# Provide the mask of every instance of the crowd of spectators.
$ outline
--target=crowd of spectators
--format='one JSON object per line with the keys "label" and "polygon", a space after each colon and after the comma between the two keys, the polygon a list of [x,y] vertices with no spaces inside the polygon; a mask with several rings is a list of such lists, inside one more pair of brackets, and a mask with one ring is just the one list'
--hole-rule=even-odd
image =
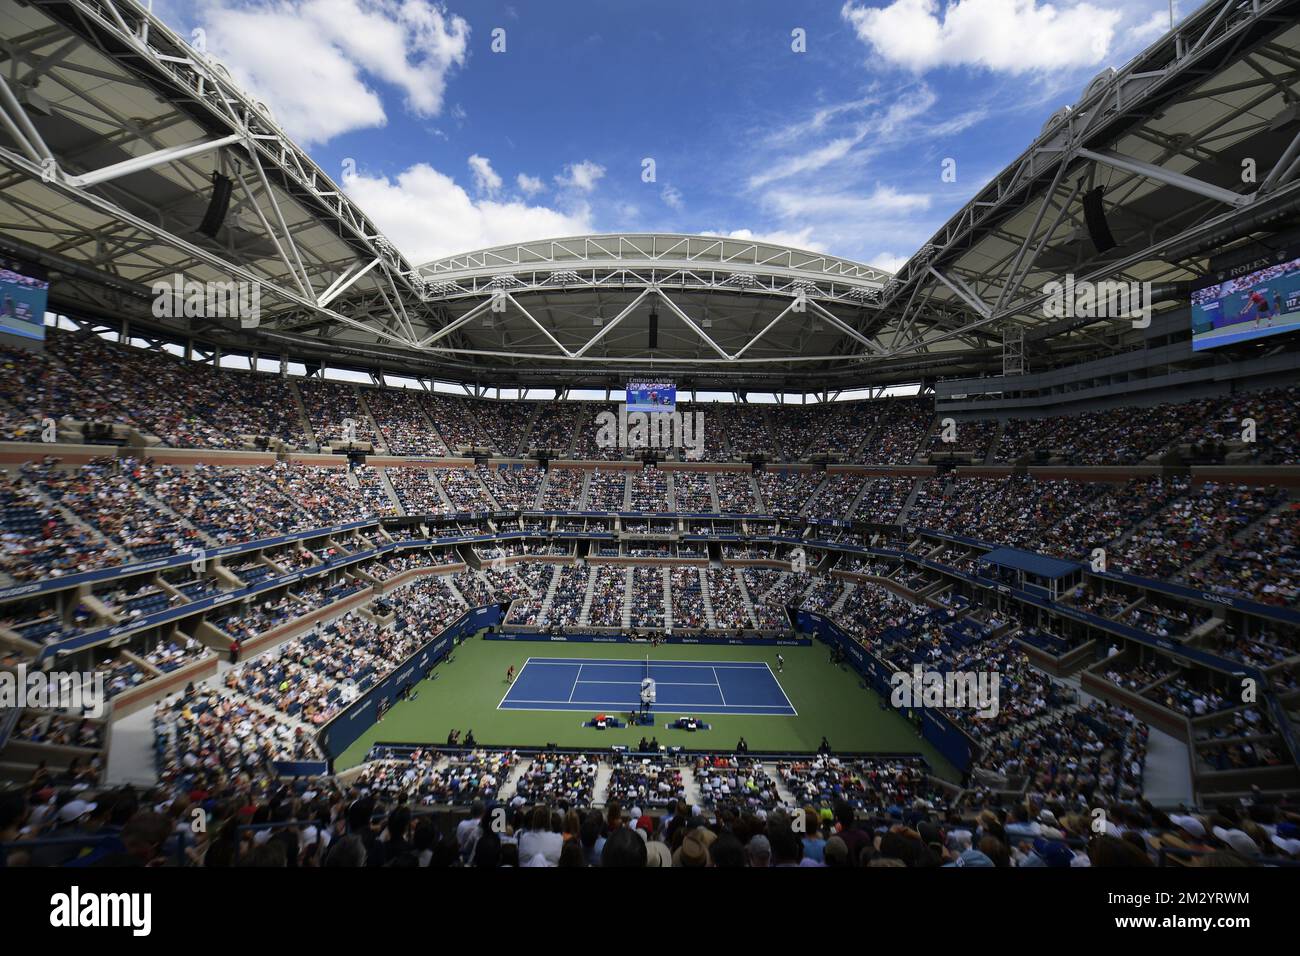
{"label": "crowd of spectators", "polygon": [[719,506],[722,513],[735,514],[746,514],[759,513],[756,509],[752,479],[750,473],[720,472],[713,475]]}
{"label": "crowd of spectators", "polygon": [[305,378],[298,383],[298,389],[318,446],[325,448],[335,442],[347,443],[350,436],[352,442],[378,444],[377,435],[353,385]]}
{"label": "crowd of spectators", "polygon": [[457,453],[470,448],[485,448],[488,443],[486,437],[466,402],[457,397],[443,394],[425,394],[420,397],[422,408],[434,423],[439,434],[451,452]]}
{"label": "crowd of spectators", "polygon": [[862,463],[893,465],[909,464],[914,460],[918,448],[931,424],[933,417],[933,407],[928,399],[919,398],[895,398],[884,400],[875,429],[857,457]]}
{"label": "crowd of spectators", "polygon": [[1264,603],[1282,606],[1295,606],[1300,600],[1300,510],[1292,503],[1276,514],[1270,515],[1240,536],[1228,539],[1207,565],[1187,570],[1187,578],[1198,586],[1223,594],[1250,598]]}
{"label": "crowd of spectators", "polygon": [[439,469],[436,475],[451,503],[453,511],[458,513],[467,512],[483,513],[492,510],[491,502],[486,496],[484,487],[478,478],[476,471],[459,469]]}
{"label": "crowd of spectators", "polygon": [[669,512],[668,475],[650,466],[631,474],[631,509],[635,511],[656,512]]}
{"label": "crowd of spectators", "polygon": [[517,779],[515,792],[509,803],[512,807],[543,804],[561,806],[566,809],[585,808],[591,805],[598,769],[598,760],[586,754],[568,754],[548,753],[535,756]]}
{"label": "crowd of spectators", "polygon": [[606,627],[620,627],[623,622],[626,594],[625,582],[628,570],[620,566],[597,566],[592,569],[591,598],[588,612],[589,624]]}
{"label": "crowd of spectators", "polygon": [[417,393],[399,389],[377,388],[364,388],[361,393],[366,406],[379,429],[383,444],[390,455],[443,456],[449,454],[449,450],[419,402]]}
{"label": "crowd of spectators", "polygon": [[628,473],[622,470],[604,471],[595,468],[590,474],[585,509],[592,511],[612,511],[617,512],[626,510],[625,503]]}
{"label": "crowd of spectators", "polygon": [[406,513],[410,515],[433,515],[448,514],[454,511],[444,499],[440,486],[431,469],[416,467],[386,469],[387,475]]}
{"label": "crowd of spectators", "polygon": [[761,471],[755,473],[763,506],[763,513],[782,517],[796,517],[815,495],[825,476],[820,472]]}
{"label": "crowd of spectators", "polygon": [[744,756],[715,754],[699,756],[695,761],[694,776],[700,791],[702,806],[711,810],[726,808],[739,812],[769,812],[779,806],[781,802],[776,783],[766,771],[761,760]]}
{"label": "crowd of spectators", "polygon": [[480,479],[500,507],[505,510],[529,510],[537,507],[537,499],[544,473],[536,467],[499,465],[494,467],[479,464],[477,471]]}
{"label": "crowd of spectators", "polygon": [[[281,439],[294,448],[306,442],[289,382],[278,375],[217,368],[162,349],[121,344],[101,335],[50,330],[44,352],[0,352],[0,396],[13,410],[0,417],[0,436],[31,438],[44,416],[127,425],[177,447],[246,448],[250,438]],[[1226,447],[1236,460],[1274,465],[1299,461],[1296,385],[1174,403],[1006,420],[994,453],[995,461],[1012,462],[1042,451],[1069,465],[1134,464],[1180,448]],[[377,441],[396,454],[434,454],[488,445],[507,455],[525,451],[524,445],[569,449],[575,421],[593,421],[597,412],[616,407],[602,403],[544,403],[479,399],[368,386],[359,392],[351,383],[297,378],[302,401],[320,444],[341,439],[345,419],[356,421],[358,441]],[[713,462],[763,452],[792,461],[823,453],[868,464],[905,464],[911,462],[935,417],[932,397],[800,405],[711,405],[706,408],[705,457]],[[959,423],[957,448],[983,454],[997,425],[986,421]],[[580,427],[576,452],[596,460],[622,456],[618,450],[595,448],[595,428]],[[1243,421],[1255,421],[1256,440],[1243,444]],[[947,448],[936,430],[929,445],[938,452]],[[380,430],[376,435],[366,412],[367,406]],[[536,410],[532,434],[524,434]]]}
{"label": "crowd of spectators", "polygon": [[547,473],[546,488],[542,509],[554,511],[582,511],[585,472],[577,469],[550,468]]}
{"label": "crowd of spectators", "polygon": [[927,448],[931,456],[941,456],[951,454],[959,454],[977,463],[982,463],[988,454],[998,426],[997,421],[988,419],[954,419],[949,428],[941,421],[939,427],[932,434]]}
{"label": "crowd of spectators", "polygon": [[1254,521],[1264,516],[1284,499],[1283,493],[1276,489],[1245,486],[1227,486],[1207,481],[1171,503],[1129,534],[1127,538],[1111,549],[1111,566],[1142,576],[1160,579],[1176,579],[1184,569],[1203,555],[1230,540]]}
{"label": "crowd of spectators", "polygon": [[673,477],[675,511],[686,513],[710,513],[714,511],[712,485],[709,474],[701,472],[675,471]]}
{"label": "crowd of spectators", "polygon": [[661,809],[673,806],[685,798],[683,776],[677,760],[670,756],[653,756],[629,753],[614,762],[608,782],[606,801],[638,810]]}
{"label": "crowd of spectators", "polygon": [[741,587],[735,577],[736,572],[730,568],[710,568],[705,570],[705,581],[708,588],[710,604],[717,627],[732,630],[753,627],[753,621],[747,609]]}
{"label": "crowd of spectators", "polygon": [[224,674],[224,686],[305,723],[317,726],[324,724],[461,615],[465,606],[442,579],[425,577],[400,587],[400,605],[396,623],[390,627],[354,611],[290,640],[271,651],[236,666]]}
{"label": "crowd of spectators", "polygon": [[677,567],[670,570],[672,624],[674,628],[698,629],[707,627],[708,623],[704,602],[699,569],[692,567]]}
{"label": "crowd of spectators", "polygon": [[525,433],[535,407],[535,403],[492,400],[466,400],[465,405],[469,408],[494,449],[503,456],[513,456],[524,450],[520,447],[526,437]]}
{"label": "crowd of spectators", "polygon": [[664,601],[665,573],[661,568],[637,566],[633,568],[631,611],[631,622],[633,627],[659,629],[665,628],[668,624],[665,614]]}
{"label": "crowd of spectators", "polygon": [[160,782],[184,792],[214,789],[235,778],[269,777],[273,761],[320,759],[312,736],[303,729],[256,708],[243,699],[219,691],[189,689],[157,703],[153,714],[155,760]]}
{"label": "crowd of spectators", "polygon": [[835,473],[828,475],[807,507],[807,517],[846,520],[852,517],[855,503],[863,485],[862,476],[846,473]]}
{"label": "crowd of spectators", "polygon": [[570,403],[546,403],[540,409],[527,444],[530,449],[546,449],[566,456],[573,445],[576,422],[574,406]]}
{"label": "crowd of spectators", "polygon": [[720,427],[726,439],[731,460],[742,460],[754,454],[776,452],[775,444],[769,432],[767,409],[762,406],[719,405],[710,418],[715,429]]}

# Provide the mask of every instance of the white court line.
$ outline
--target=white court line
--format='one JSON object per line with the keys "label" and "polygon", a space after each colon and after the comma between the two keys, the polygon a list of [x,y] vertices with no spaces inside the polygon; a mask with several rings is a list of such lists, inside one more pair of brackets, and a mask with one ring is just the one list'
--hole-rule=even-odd
{"label": "white court line", "polygon": [[[514,699],[511,704],[530,704],[545,705],[541,708],[563,712],[585,712],[594,707],[607,708],[625,708],[636,705],[636,701],[602,702],[580,701],[578,707],[568,707],[566,703],[553,700],[528,700]],[[693,703],[674,703],[668,704],[657,703],[654,707],[664,713],[716,712],[722,705],[713,702]],[[761,716],[797,716],[783,709],[778,713],[766,713],[754,708],[778,708],[782,705],[724,705],[727,711],[742,711],[744,715]],[[713,707],[714,711],[706,710]]]}
{"label": "white court line", "polygon": [[[592,680],[591,679],[579,681],[583,684],[609,684],[627,686],[640,686],[640,681],[624,681]],[[710,682],[669,682],[656,680],[656,686],[715,686],[715,684]]]}
{"label": "white court line", "polygon": [[[560,666],[578,664],[597,666],[644,666],[646,660],[584,658],[578,659],[534,659],[530,658],[536,666]],[[759,669],[770,666],[763,662],[710,662],[663,660],[651,659],[651,667],[662,665],[677,667],[737,669]]]}
{"label": "white court line", "polygon": [[[514,682],[508,685],[506,691],[498,705],[497,710],[502,709],[502,705],[510,694],[514,686]],[[533,661],[533,657],[528,657],[519,672],[515,677],[515,683],[519,680],[525,668]]]}
{"label": "white court line", "polygon": [[580,676],[582,672],[583,666],[580,664],[572,686],[568,701],[570,703],[572,703],[573,694],[576,692],[576,688],[580,680]]}
{"label": "white court line", "polygon": [[[740,710],[751,716],[799,716],[797,711],[767,662],[735,662],[651,661],[652,667],[656,664],[702,668],[707,667],[714,673],[714,685],[724,703],[676,704],[656,704],[667,712],[687,713],[674,708],[689,708],[703,713],[705,708],[721,706],[727,710]],[[782,693],[789,711],[776,714],[755,712],[764,707],[775,708],[781,705],[727,705],[716,673],[719,668],[743,670],[765,668]],[[597,665],[644,666],[645,660],[553,659],[535,659],[529,656],[515,678],[517,684],[527,666],[566,666],[579,665],[579,677],[584,666]],[[570,708],[580,713],[590,707],[615,708],[629,706],[628,702],[600,703],[582,701],[579,708]],[[542,700],[513,699],[511,704],[533,704],[548,705],[545,709],[555,710],[561,702],[552,699]],[[639,686],[640,681],[597,681],[587,680],[580,683],[631,685]],[[711,686],[700,682],[655,682],[667,686]],[[513,683],[499,702],[497,710],[504,709],[503,705],[513,689]],[[567,703],[573,703],[572,698],[579,682],[576,678]]]}
{"label": "white court line", "polygon": [[781,692],[787,704],[794,713],[794,716],[798,716],[797,708],[796,710],[793,705],[776,676],[771,670],[771,666],[764,662],[773,681]]}

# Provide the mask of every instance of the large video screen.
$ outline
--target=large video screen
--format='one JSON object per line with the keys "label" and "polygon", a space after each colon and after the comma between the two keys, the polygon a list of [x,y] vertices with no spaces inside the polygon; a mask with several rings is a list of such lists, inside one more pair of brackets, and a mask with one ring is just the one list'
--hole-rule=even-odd
{"label": "large video screen", "polygon": [[1300,258],[1293,258],[1192,292],[1191,313],[1193,328],[1193,349],[1198,351],[1300,330]]}
{"label": "large video screen", "polygon": [[49,284],[44,277],[33,274],[36,270],[26,270],[23,266],[9,262],[0,261],[0,333],[12,334],[27,338],[44,340],[45,334],[45,317]]}
{"label": "large video screen", "polygon": [[671,412],[675,410],[676,396],[676,384],[666,383],[629,383],[626,388],[626,403],[628,412],[656,413]]}

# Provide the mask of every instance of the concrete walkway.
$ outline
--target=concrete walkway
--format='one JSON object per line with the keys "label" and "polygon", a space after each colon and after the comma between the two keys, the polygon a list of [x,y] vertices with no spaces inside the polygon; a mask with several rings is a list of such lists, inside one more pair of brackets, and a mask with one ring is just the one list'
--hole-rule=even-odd
{"label": "concrete walkway", "polygon": [[1181,804],[1192,807],[1194,799],[1189,747],[1181,741],[1153,727],[1149,731],[1147,756],[1144,777],[1144,794],[1151,803],[1159,808],[1173,808]]}
{"label": "concrete walkway", "polygon": [[154,740],[153,723],[153,706],[148,706],[113,723],[104,782],[111,786],[130,784],[141,786],[154,786],[159,778],[154,764],[153,745]]}

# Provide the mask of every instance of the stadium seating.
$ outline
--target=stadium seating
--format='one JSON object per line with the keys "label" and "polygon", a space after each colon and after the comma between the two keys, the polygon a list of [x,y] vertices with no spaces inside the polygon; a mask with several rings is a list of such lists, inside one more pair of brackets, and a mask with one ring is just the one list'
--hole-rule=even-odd
{"label": "stadium seating", "polygon": [[[353,783],[385,806],[401,801],[426,810],[509,798],[511,829],[530,833],[534,807],[551,809],[588,854],[615,831],[594,805],[621,806],[632,828],[671,833],[680,860],[684,827],[745,833],[782,844],[792,814],[807,814],[816,836],[798,841],[805,859],[832,865],[856,827],[903,814],[944,834],[939,846],[857,847],[859,854],[934,866],[982,855],[998,865],[1039,866],[1033,831],[1069,846],[1074,866],[1116,850],[1089,841],[1081,809],[1102,802],[1160,863],[1164,836],[1185,829],[1141,803],[1149,727],[1128,704],[1194,722],[1198,774],[1268,771],[1289,766],[1275,710],[1239,707],[1212,673],[1161,654],[1116,654],[1090,670],[1115,700],[1082,700],[1038,666],[1078,654],[1089,645],[1076,620],[976,607],[935,568],[984,576],[983,547],[1004,545],[1085,562],[1102,547],[1109,568],[1133,579],[1079,578],[1059,599],[1062,608],[1161,641],[1184,642],[1223,660],[1268,670],[1268,694],[1300,693],[1292,660],[1300,646],[1294,627],[1221,613],[1212,602],[1146,588],[1146,579],[1285,608],[1297,600],[1296,508],[1284,488],[1187,474],[1033,476],[888,473],[927,455],[957,451],[973,460],[1014,461],[1044,450],[1060,465],[1134,464],[1223,443],[1237,462],[1256,467],[1296,461],[1294,445],[1280,435],[1253,449],[1234,444],[1236,422],[1249,411],[1284,429],[1294,424],[1293,388],[1158,407],[1140,435],[1122,409],[1042,419],[960,423],[956,445],[940,439],[934,410],[924,399],[886,399],[859,409],[837,406],[717,408],[724,432],[705,443],[717,471],[589,468],[580,459],[609,460],[588,438],[588,408],[515,403],[192,368],[175,356],[56,334],[46,355],[29,363],[3,356],[4,438],[32,440],[37,404],[56,399],[75,418],[114,420],[179,449],[246,450],[258,435],[298,447],[342,441],[346,419],[381,453],[426,459],[477,447],[502,456],[545,446],[578,459],[549,467],[497,460],[433,469],[383,461],[328,468],[318,461],[160,463],[128,453],[69,462],[33,455],[0,475],[0,570],[9,584],[36,583],[109,567],[128,571],[124,582],[95,583],[64,607],[39,596],[16,600],[0,617],[8,665],[102,628],[178,613],[234,590],[256,590],[247,603],[218,605],[171,634],[143,629],[123,647],[88,654],[113,699],[147,692],[170,675],[213,666],[227,637],[249,644],[297,628],[203,686],[157,695],[154,727],[159,788],[221,787],[236,776],[269,793],[273,761],[318,759],[314,734],[472,606],[509,604],[509,625],[538,629],[787,634],[790,606],[829,617],[886,668],[998,673],[1004,697],[992,719],[950,709],[948,719],[978,747],[966,788],[942,786],[911,758],[630,754],[520,754],[504,749],[438,750],[368,761]],[[12,736],[30,747],[77,747],[87,758],[57,784],[101,787],[105,726],[70,713],[25,714]],[[136,573],[135,566],[213,548],[252,545],[209,566]],[[818,457],[881,472],[725,465],[758,453],[778,463]],[[1252,819],[1237,820],[1263,859],[1286,855]],[[1248,852],[1246,844],[1202,834],[1199,853]],[[455,545],[429,548],[425,538],[475,536],[473,565]],[[298,626],[311,610],[362,603],[318,626]],[[115,383],[95,371],[109,356],[129,370]],[[804,527],[804,519],[866,522],[866,526]],[[630,511],[657,517],[586,517],[563,513]],[[366,591],[374,581],[386,586],[381,606]],[[223,397],[220,408],[198,395],[204,386]],[[795,542],[806,562],[790,570]],[[174,383],[162,397],[148,382]]]}

